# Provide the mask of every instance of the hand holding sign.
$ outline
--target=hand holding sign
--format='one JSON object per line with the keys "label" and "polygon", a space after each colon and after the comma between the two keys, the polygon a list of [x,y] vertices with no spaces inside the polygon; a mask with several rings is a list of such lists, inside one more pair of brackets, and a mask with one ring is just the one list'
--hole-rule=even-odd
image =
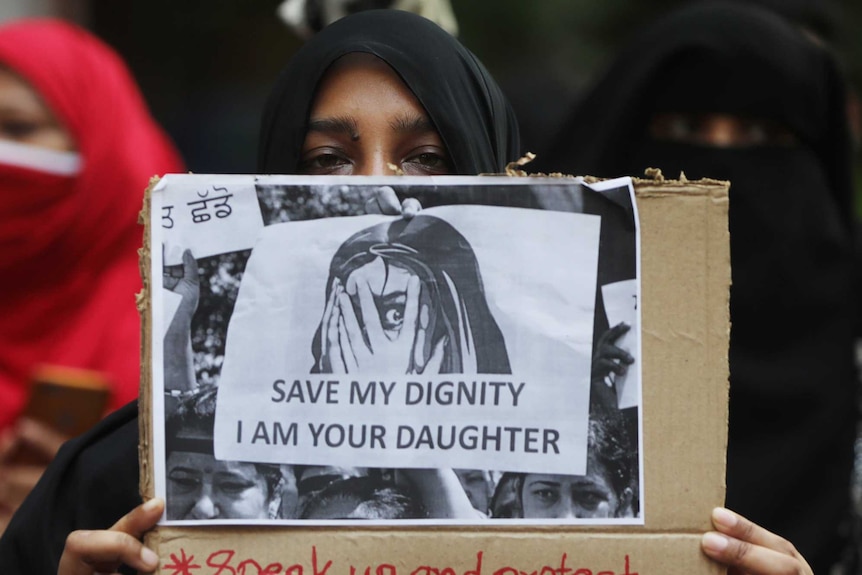
{"label": "hand holding sign", "polygon": [[375,190],[374,195],[367,200],[365,206],[365,210],[366,214],[373,214],[400,215],[407,220],[411,219],[421,211],[422,207],[419,201],[414,198],[406,198],[403,202],[399,202],[398,198],[394,189],[389,186],[380,186]]}

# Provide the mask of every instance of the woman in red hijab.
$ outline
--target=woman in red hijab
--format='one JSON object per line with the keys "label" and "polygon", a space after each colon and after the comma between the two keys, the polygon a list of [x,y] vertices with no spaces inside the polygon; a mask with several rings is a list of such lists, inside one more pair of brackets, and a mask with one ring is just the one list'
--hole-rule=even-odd
{"label": "woman in red hijab", "polygon": [[0,437],[0,532],[4,514],[15,507],[42,470],[3,462],[2,457],[11,445],[27,439],[38,444],[39,426],[19,420],[29,395],[29,382],[40,364],[100,371],[111,383],[110,410],[137,397],[139,381],[139,320],[134,297],[140,289],[137,249],[141,244],[142,229],[136,224],[144,190],[153,175],[182,171],[183,165],[171,142],[154,122],[126,66],[113,50],[86,32],[63,22],[32,20],[0,26],[0,278]]}

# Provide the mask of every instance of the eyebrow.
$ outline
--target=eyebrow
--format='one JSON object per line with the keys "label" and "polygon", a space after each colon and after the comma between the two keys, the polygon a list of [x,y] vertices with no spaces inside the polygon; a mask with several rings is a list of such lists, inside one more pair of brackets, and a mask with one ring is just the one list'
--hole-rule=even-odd
{"label": "eyebrow", "polygon": [[316,132],[345,134],[349,135],[352,140],[356,141],[360,139],[356,121],[352,117],[346,116],[331,117],[312,119],[308,122],[307,132]]}
{"label": "eyebrow", "polygon": [[215,474],[216,478],[223,479],[227,478],[253,481],[256,478],[251,478],[241,472],[237,471],[220,471]]}
{"label": "eyebrow", "polygon": [[559,488],[562,484],[561,482],[547,481],[541,480],[543,481],[535,481],[528,483],[528,487],[540,486],[543,487],[555,487]]}
{"label": "eyebrow", "polygon": [[[601,489],[601,485],[593,480],[583,476],[582,478],[572,479],[571,483],[571,487],[576,488],[583,488],[594,487],[597,489]],[[561,488],[564,482],[558,482],[546,480],[541,480],[539,481],[535,481],[528,483],[528,487],[539,485],[545,487],[554,487]]]}
{"label": "eyebrow", "polygon": [[182,466],[178,466],[170,469],[168,473],[180,472],[192,474],[200,474],[201,472],[199,469],[191,467]]}
{"label": "eyebrow", "polygon": [[395,131],[401,133],[417,133],[436,132],[436,129],[428,117],[420,115],[401,115],[390,121],[390,127]]}

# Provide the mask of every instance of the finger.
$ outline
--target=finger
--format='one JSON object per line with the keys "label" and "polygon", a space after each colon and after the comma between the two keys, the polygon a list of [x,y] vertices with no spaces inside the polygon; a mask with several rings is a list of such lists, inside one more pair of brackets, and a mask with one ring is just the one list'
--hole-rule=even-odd
{"label": "finger", "polygon": [[152,499],[132,510],[108,530],[101,531],[75,531],[69,535],[59,564],[58,575],[91,575],[94,571],[105,572],[114,572],[122,562],[141,571],[152,571],[158,566],[158,556],[151,550],[146,547],[137,539],[156,524],[164,509],[164,502],[160,499]]}
{"label": "finger", "polygon": [[424,371],[425,359],[425,345],[427,334],[427,330],[430,319],[430,312],[428,304],[422,304],[420,308],[419,317],[419,325],[416,331],[413,353],[414,373],[421,373]]}
{"label": "finger", "polygon": [[474,374],[478,373],[477,355],[475,351],[473,337],[472,327],[470,323],[470,319],[466,309],[462,307],[463,311],[462,315],[461,332],[461,339],[462,345],[461,349],[462,367],[462,373],[469,374]]}
{"label": "finger", "polygon": [[354,311],[352,301],[348,295],[342,289],[337,296],[337,306],[342,315],[351,345],[362,339],[362,329]]}
{"label": "finger", "polygon": [[121,564],[126,564],[135,569],[146,572],[152,572],[158,565],[158,555],[135,538],[125,533],[113,531],[88,531],[81,530],[72,532],[67,538],[57,571],[58,575],[91,575],[95,572],[100,573],[114,573]]}
{"label": "finger", "polygon": [[197,263],[190,249],[185,249],[182,255],[183,267],[183,279],[192,282],[196,284],[199,283],[199,271]]}
{"label": "finger", "polygon": [[345,373],[358,373],[359,367],[352,343],[349,338],[348,331],[345,321],[345,315],[342,308],[340,307],[338,326],[340,355],[342,359],[342,364]]}
{"label": "finger", "polygon": [[711,558],[725,565],[737,568],[747,575],[813,575],[811,570],[803,558],[793,556],[748,542],[739,540],[717,532],[706,532],[702,538],[701,547],[704,553]]}
{"label": "finger", "polygon": [[411,219],[417,215],[422,209],[421,203],[417,199],[413,198],[406,198],[401,205],[401,212],[403,219],[407,220]]}
{"label": "finger", "polygon": [[332,282],[321,319],[320,339],[321,351],[321,357],[328,351],[327,342],[327,333],[334,306],[335,306],[337,289],[340,285],[339,279],[335,278]]}
{"label": "finger", "polygon": [[110,529],[112,531],[118,531],[126,533],[136,538],[140,538],[145,533],[154,527],[164,512],[164,501],[159,498],[153,498],[135,508],[116,522]]}
{"label": "finger", "polygon": [[380,186],[375,192],[374,196],[380,211],[380,213],[388,215],[397,215],[402,213],[402,208],[395,191],[391,186]]}
{"label": "finger", "polygon": [[22,417],[17,424],[19,439],[31,446],[52,460],[59,449],[68,437],[45,424],[30,418]]}
{"label": "finger", "polygon": [[358,280],[356,285],[364,327],[368,338],[368,342],[371,352],[379,351],[385,337],[385,333],[382,326],[370,284],[368,280]]}
{"label": "finger", "polygon": [[339,280],[337,278],[333,280],[325,305],[322,318],[322,323],[328,323],[330,317],[331,317],[333,308],[335,304],[337,291],[340,286]]}
{"label": "finger", "polygon": [[603,358],[619,360],[627,364],[631,364],[634,362],[634,358],[625,350],[615,345],[607,343],[602,346],[600,350],[600,354]]}
{"label": "finger", "polygon": [[784,554],[802,558],[792,543],[760,526],[742,516],[727,509],[719,507],[714,509],[712,513],[712,520],[716,530],[736,539],[773,550]]}
{"label": "finger", "polygon": [[432,353],[424,367],[421,373],[435,374],[440,373],[440,371],[445,354],[445,347],[448,341],[447,337],[443,336],[435,347]]}
{"label": "finger", "polygon": [[623,322],[621,322],[608,330],[603,336],[602,339],[605,342],[613,344],[618,339],[624,334],[628,332],[631,328],[631,326]]}
{"label": "finger", "polygon": [[334,306],[330,313],[325,326],[325,336],[322,332],[321,337],[325,339],[324,351],[321,355],[326,359],[324,367],[329,371],[333,370],[333,365],[340,359],[336,356],[338,345],[338,319],[339,311],[336,297]]}
{"label": "finger", "polygon": [[341,313],[344,329],[341,333],[345,335],[347,339],[346,345],[351,349],[351,354],[354,358],[354,360],[358,360],[357,355],[364,356],[363,351],[367,350],[368,348],[363,338],[362,329],[356,316],[351,299],[341,290],[338,299],[338,305]]}
{"label": "finger", "polygon": [[336,333],[337,333],[334,344],[331,349],[329,357],[330,357],[330,361],[331,373],[336,374],[342,374],[347,372],[344,361],[345,355],[344,346],[342,345],[343,333],[343,322],[341,317],[340,310],[338,310],[336,322]]}
{"label": "finger", "polygon": [[421,284],[419,279],[416,275],[411,275],[407,282],[406,291],[406,298],[403,318],[399,336],[406,329],[408,333],[415,333],[419,314],[419,304],[421,288]]}
{"label": "finger", "polygon": [[171,275],[165,272],[162,277],[163,277],[163,287],[170,291],[174,291],[179,282],[181,278]]}
{"label": "finger", "polygon": [[602,357],[594,361],[594,372],[598,375],[604,375],[609,373],[613,373],[618,376],[624,375],[627,371],[626,366],[620,364],[610,359],[604,358]]}

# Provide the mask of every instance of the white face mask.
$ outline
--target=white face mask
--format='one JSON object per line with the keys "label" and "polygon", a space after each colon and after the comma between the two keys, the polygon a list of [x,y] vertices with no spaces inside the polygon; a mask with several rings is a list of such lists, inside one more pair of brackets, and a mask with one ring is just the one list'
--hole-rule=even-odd
{"label": "white face mask", "polygon": [[53,175],[64,176],[74,176],[80,173],[82,166],[82,160],[79,152],[59,151],[37,146],[22,144],[6,140],[0,140],[0,164],[24,168]]}

